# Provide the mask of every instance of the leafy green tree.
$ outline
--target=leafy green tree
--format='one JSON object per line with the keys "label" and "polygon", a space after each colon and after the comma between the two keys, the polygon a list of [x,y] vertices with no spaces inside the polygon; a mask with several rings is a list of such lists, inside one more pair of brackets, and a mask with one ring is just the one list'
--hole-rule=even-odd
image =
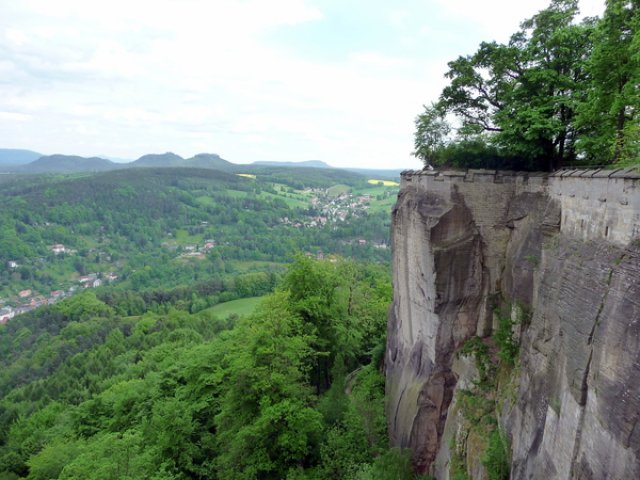
{"label": "leafy green tree", "polygon": [[416,129],[414,135],[414,151],[413,155],[422,160],[427,165],[438,165],[442,149],[446,144],[450,129],[449,125],[444,117],[445,113],[438,104],[433,103],[429,106],[424,105],[424,111],[416,117],[415,122]]}
{"label": "leafy green tree", "polygon": [[[492,155],[499,161],[493,163],[500,167],[501,159],[508,159],[513,167],[530,169],[553,169],[563,164],[573,163],[577,157],[576,141],[580,132],[576,124],[576,111],[586,98],[588,74],[586,65],[592,50],[593,19],[586,19],[580,23],[575,22],[578,11],[577,0],[552,0],[550,6],[521,24],[521,30],[512,35],[508,43],[483,42],[474,54],[460,57],[450,63],[446,77],[451,81],[443,90],[435,111],[454,114],[460,122],[457,141],[459,146],[477,148],[485,144],[483,155],[487,156],[492,145],[498,148]],[[445,161],[444,147],[439,145],[435,156]],[[418,127],[428,128],[430,122],[427,117]],[[478,158],[471,154],[471,162]]]}
{"label": "leafy green tree", "polygon": [[230,388],[221,400],[221,410],[216,419],[218,440],[221,453],[217,460],[219,477],[223,479],[278,479],[286,477],[288,471],[311,461],[321,428],[321,414],[311,406],[314,399],[306,383],[305,365],[313,354],[312,348],[313,336],[306,334],[302,320],[288,309],[287,293],[279,293],[268,299],[251,318],[251,326],[241,329],[242,338],[235,339],[238,352],[231,361],[227,372]]}
{"label": "leafy green tree", "polygon": [[589,161],[600,164],[634,161],[640,156],[640,132],[638,111],[640,107],[640,33],[640,2],[636,0],[607,0],[604,15],[597,26],[594,37],[594,51],[588,63],[590,81],[587,101],[582,104],[579,112],[578,121],[585,133],[578,141],[580,149]]}

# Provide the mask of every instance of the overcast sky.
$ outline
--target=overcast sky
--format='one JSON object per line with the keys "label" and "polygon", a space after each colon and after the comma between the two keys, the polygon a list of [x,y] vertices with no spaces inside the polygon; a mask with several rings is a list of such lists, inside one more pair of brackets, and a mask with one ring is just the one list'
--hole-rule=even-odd
{"label": "overcast sky", "polygon": [[[421,164],[411,157],[414,118],[424,104],[436,99],[443,86],[447,62],[462,54],[471,54],[482,40],[506,41],[522,21],[548,5],[548,0],[395,0],[125,0],[0,0],[0,148],[27,148],[46,154],[60,153],[135,159],[144,154],[172,151],[186,158],[200,152],[217,153],[236,164],[262,160],[296,161],[318,159],[333,165],[381,168],[416,168]],[[600,15],[604,8],[604,0],[581,0],[582,15]]]}

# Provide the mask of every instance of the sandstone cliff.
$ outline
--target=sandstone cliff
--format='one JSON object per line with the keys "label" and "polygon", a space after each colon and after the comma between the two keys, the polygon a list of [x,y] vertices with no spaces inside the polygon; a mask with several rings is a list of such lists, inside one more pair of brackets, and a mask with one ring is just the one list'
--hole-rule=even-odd
{"label": "sandstone cliff", "polygon": [[[640,175],[627,170],[611,171],[571,171],[552,175],[514,174],[486,171],[452,172],[405,172],[393,218],[394,254],[394,301],[390,313],[386,363],[389,429],[393,445],[412,449],[417,470],[445,479],[455,467],[474,478],[489,478],[486,463],[488,444],[483,432],[499,431],[505,439],[512,478],[640,479],[640,234]],[[519,353],[508,363],[494,338],[504,315]],[[488,416],[486,407],[481,415],[469,414],[469,397],[477,394],[474,405],[488,405],[499,426],[477,427]],[[479,349],[468,348],[477,336]]]}

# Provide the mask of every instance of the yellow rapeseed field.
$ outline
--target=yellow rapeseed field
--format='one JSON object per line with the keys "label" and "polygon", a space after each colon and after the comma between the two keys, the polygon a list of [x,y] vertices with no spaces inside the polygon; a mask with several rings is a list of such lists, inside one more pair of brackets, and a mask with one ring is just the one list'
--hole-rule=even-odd
{"label": "yellow rapeseed field", "polygon": [[369,179],[368,182],[369,184],[376,185],[382,184],[385,186],[399,186],[399,183],[393,181],[385,180]]}

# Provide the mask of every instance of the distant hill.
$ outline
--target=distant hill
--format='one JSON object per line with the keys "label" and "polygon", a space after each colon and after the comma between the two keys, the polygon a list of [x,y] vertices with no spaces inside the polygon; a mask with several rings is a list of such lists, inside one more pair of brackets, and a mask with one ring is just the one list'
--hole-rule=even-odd
{"label": "distant hill", "polygon": [[335,168],[322,161],[316,160],[311,160],[307,161],[291,162],[267,161],[256,161],[252,163],[252,165],[265,166],[297,167],[316,168]]}
{"label": "distant hill", "polygon": [[182,165],[190,167],[215,169],[223,171],[232,171],[237,165],[223,159],[217,154],[200,153],[191,158],[184,161]]}
{"label": "distant hill", "polygon": [[[201,153],[186,159],[172,152],[160,154],[146,154],[132,162],[124,163],[116,162],[100,157],[84,158],[86,157],[60,155],[42,156],[36,152],[24,150],[0,149],[0,166],[14,167],[6,170],[17,173],[70,173],[90,171],[101,171],[131,168],[201,168],[217,170],[230,173],[259,173],[282,181],[287,175],[303,176],[305,184],[324,183],[327,178],[339,180],[342,175],[348,183],[356,182],[359,178],[353,174],[358,174],[371,178],[398,180],[402,169],[381,170],[358,168],[337,168],[319,160],[297,161],[258,161],[248,164],[236,164],[228,161],[214,153]],[[312,181],[312,175],[323,177],[319,182]],[[305,169],[305,175],[300,174],[300,169]]]}
{"label": "distant hill", "polygon": [[185,160],[180,156],[172,152],[168,152],[163,154],[148,154],[141,157],[137,160],[127,165],[132,167],[171,167],[182,166]]}
{"label": "distant hill", "polygon": [[0,166],[15,166],[24,165],[34,161],[43,156],[42,154],[34,151],[22,149],[0,149]]}
{"label": "distant hill", "polygon": [[193,157],[186,159],[172,152],[168,152],[163,154],[148,154],[141,157],[137,160],[128,164],[127,167],[150,167],[154,168],[165,167],[178,167],[201,168],[219,170],[228,172],[234,170],[236,165],[221,158],[218,154],[202,153],[198,154]]}
{"label": "distant hill", "polygon": [[96,157],[87,158],[78,156],[56,154],[49,156],[43,156],[32,162],[22,166],[15,170],[24,173],[65,173],[88,172],[104,171],[122,168],[122,166],[105,159]]}

